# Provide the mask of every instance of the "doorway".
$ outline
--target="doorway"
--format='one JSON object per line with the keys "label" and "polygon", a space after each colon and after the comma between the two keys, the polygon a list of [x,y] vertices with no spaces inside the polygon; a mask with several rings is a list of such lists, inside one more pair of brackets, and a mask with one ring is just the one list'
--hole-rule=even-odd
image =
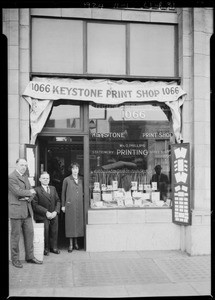
{"label": "doorway", "polygon": [[[83,136],[38,136],[39,164],[39,174],[46,170],[50,175],[50,185],[54,185],[61,200],[62,185],[64,178],[71,174],[71,167],[70,169],[71,162],[76,162],[80,165],[79,176],[84,177],[84,157]],[[69,244],[69,239],[65,237],[65,214],[60,210],[59,219],[58,242],[59,249],[64,249],[68,248]],[[85,241],[83,236],[77,239],[81,249],[85,249]],[[83,212],[84,216],[86,214]]]}

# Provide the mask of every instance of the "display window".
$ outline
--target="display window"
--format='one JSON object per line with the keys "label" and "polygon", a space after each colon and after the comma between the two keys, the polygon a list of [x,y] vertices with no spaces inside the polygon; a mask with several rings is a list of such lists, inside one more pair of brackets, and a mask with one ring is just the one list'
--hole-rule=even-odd
{"label": "display window", "polygon": [[126,104],[119,106],[89,106],[89,126],[90,164],[90,182],[91,208],[112,208],[141,207],[171,207],[171,200],[170,147],[173,137],[170,109],[164,104],[159,104],[154,102],[143,104]]}

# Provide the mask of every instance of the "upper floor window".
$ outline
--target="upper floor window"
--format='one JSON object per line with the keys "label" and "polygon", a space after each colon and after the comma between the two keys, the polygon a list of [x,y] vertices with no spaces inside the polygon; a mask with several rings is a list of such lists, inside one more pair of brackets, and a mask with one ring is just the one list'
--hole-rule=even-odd
{"label": "upper floor window", "polygon": [[159,76],[172,77],[177,76],[177,63],[178,59],[177,48],[177,26],[170,24],[136,23],[79,20],[67,19],[53,19],[36,17],[32,19],[32,72],[74,74],[120,75],[145,76]]}
{"label": "upper floor window", "polygon": [[151,76],[177,76],[177,70],[176,65],[177,59],[176,34],[176,30],[175,26],[170,25],[146,24],[130,24],[130,75]]}
{"label": "upper floor window", "polygon": [[32,18],[32,71],[35,72],[60,73],[83,73],[83,23],[82,21],[58,19],[40,18]]}
{"label": "upper floor window", "polygon": [[126,74],[126,26],[123,24],[113,24],[89,23],[87,27],[87,73],[110,74]]}

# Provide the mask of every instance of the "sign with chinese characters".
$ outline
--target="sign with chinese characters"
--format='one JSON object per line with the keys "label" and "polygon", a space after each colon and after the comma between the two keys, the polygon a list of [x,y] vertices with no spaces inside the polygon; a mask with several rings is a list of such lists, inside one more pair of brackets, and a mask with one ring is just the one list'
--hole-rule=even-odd
{"label": "sign with chinese characters", "polygon": [[190,157],[189,159],[190,152],[190,148],[188,143],[177,144],[171,145],[171,152],[172,174],[172,191],[173,205],[172,209],[173,215],[173,223],[184,225],[191,225],[191,219],[190,196]]}

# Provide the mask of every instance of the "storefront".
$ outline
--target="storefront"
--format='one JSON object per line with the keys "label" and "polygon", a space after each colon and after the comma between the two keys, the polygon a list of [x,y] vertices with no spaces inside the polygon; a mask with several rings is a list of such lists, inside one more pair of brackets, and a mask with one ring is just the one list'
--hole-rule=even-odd
{"label": "storefront", "polygon": [[[32,185],[38,185],[38,175],[43,171],[48,171],[51,176],[51,182],[61,195],[62,180],[70,173],[69,166],[72,160],[80,163],[80,174],[84,179],[84,210],[86,230],[84,248],[88,251],[153,250],[185,250],[191,253],[203,251],[198,249],[193,251],[189,239],[192,234],[190,214],[195,205],[192,182],[188,182],[181,194],[185,195],[189,187],[189,197],[182,198],[187,200],[188,209],[182,212],[182,207],[176,207],[179,199],[175,198],[174,173],[173,147],[185,142],[193,147],[192,130],[185,131],[188,124],[184,118],[192,109],[188,107],[191,85],[181,71],[187,57],[181,43],[182,38],[187,36],[183,30],[181,16],[186,17],[186,12],[181,9],[173,9],[164,11],[148,10],[78,9],[33,9],[26,11],[22,10],[22,17],[29,34],[27,43],[19,46],[29,54],[30,61],[25,82],[20,93],[21,111],[30,113],[20,118],[28,127],[27,137],[23,138],[26,128],[22,130],[23,134],[19,152],[25,153],[29,163],[29,174]],[[178,169],[187,171],[190,179],[191,165],[193,165],[193,156],[189,154],[185,160],[189,164],[187,169],[181,159],[177,164]],[[61,215],[60,241],[65,245],[63,218]],[[208,223],[202,227],[208,232]],[[162,173],[156,174],[159,165]]]}
{"label": "storefront", "polygon": [[[35,165],[29,175],[33,186],[38,184],[37,179],[39,174],[45,170],[50,173],[51,181],[61,196],[62,180],[70,174],[69,164],[73,161],[80,163],[80,174],[84,179],[84,192],[86,231],[86,236],[89,240],[88,226],[92,230],[88,221],[93,215],[100,217],[104,210],[112,208],[114,213],[121,209],[132,210],[132,214],[142,209],[157,209],[164,208],[171,209],[172,205],[171,165],[171,144],[181,143],[181,108],[186,94],[177,83],[153,82],[100,80],[49,78],[34,78],[25,89],[23,96],[30,105],[31,141],[30,149],[38,147],[38,152],[30,165]],[[107,248],[89,248],[90,242],[86,244],[86,250],[111,250],[112,244]],[[131,249],[114,246],[114,250],[136,250],[136,241]],[[96,231],[92,238],[95,246]],[[61,234],[63,234],[63,212],[62,215],[62,229]],[[125,236],[120,231],[119,238]],[[117,236],[118,227],[114,232]],[[127,227],[130,217],[128,216]]]}

